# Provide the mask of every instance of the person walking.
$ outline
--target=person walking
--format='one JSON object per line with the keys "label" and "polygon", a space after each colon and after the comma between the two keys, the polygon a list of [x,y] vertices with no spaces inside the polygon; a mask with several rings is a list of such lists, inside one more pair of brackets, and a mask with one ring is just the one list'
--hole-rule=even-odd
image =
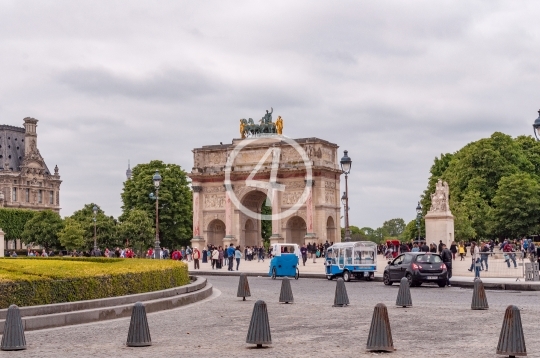
{"label": "person walking", "polygon": [[480,278],[480,270],[481,266],[480,259],[480,251],[478,246],[474,240],[471,244],[471,248],[472,262],[474,266],[475,274],[475,280]]}
{"label": "person walking", "polygon": [[504,246],[503,248],[503,252],[505,256],[505,262],[507,263],[507,267],[510,268],[510,261],[512,261],[514,265],[514,269],[515,267],[517,270],[517,266],[515,256],[515,250],[511,244],[507,242]]}
{"label": "person walking", "polygon": [[304,267],[307,260],[307,253],[308,251],[306,246],[305,243],[304,243],[300,249],[301,255],[302,257],[303,265]]}
{"label": "person walking", "polygon": [[242,256],[242,252],[240,250],[240,246],[237,246],[235,250],[234,255],[236,262],[236,271],[240,270],[239,269],[240,259],[241,261]]}
{"label": "person walking", "polygon": [[441,257],[443,261],[447,268],[447,286],[451,287],[450,279],[452,276],[452,253],[446,246],[446,244],[442,243],[441,249],[442,249],[441,253]]}
{"label": "person walking", "polygon": [[201,255],[200,250],[199,252],[198,248],[193,248],[193,254],[192,252],[194,264],[194,269],[200,269],[199,262]]}
{"label": "person walking", "polygon": [[314,243],[312,246],[312,253],[313,259],[313,263],[317,263],[316,262],[317,255],[316,257],[317,249],[317,245]]}
{"label": "person walking", "polygon": [[216,268],[217,270],[218,266],[217,268],[219,257],[219,252],[217,248],[214,248],[212,252],[211,251],[212,265],[212,269]]}
{"label": "person walking", "polygon": [[452,254],[453,260],[457,259],[456,258],[457,249],[457,245],[456,245],[455,241],[453,241],[450,246],[450,250]]}
{"label": "person walking", "polygon": [[233,271],[233,267],[235,255],[235,249],[233,244],[231,243],[229,247],[227,249],[227,255],[229,259],[228,262],[228,271]]}
{"label": "person walking", "polygon": [[464,260],[465,252],[465,248],[463,243],[461,241],[458,247],[458,251],[460,256],[460,261],[463,261]]}
{"label": "person walking", "polygon": [[484,264],[486,273],[488,270],[488,265],[489,251],[490,251],[488,243],[482,243],[482,246],[480,251],[481,259],[480,261],[481,265],[481,269],[484,270]]}

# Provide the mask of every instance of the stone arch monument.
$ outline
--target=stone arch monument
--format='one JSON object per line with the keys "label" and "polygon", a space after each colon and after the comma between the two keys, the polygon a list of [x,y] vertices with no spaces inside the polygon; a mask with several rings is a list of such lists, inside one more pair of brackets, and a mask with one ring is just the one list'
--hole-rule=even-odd
{"label": "stone arch monument", "polygon": [[[267,129],[258,129],[251,126],[252,121],[241,120],[241,139],[234,139],[231,144],[209,145],[193,149],[194,165],[189,176],[192,180],[193,200],[193,233],[192,246],[201,248],[209,244],[227,246],[231,244],[243,246],[262,245],[261,228],[261,219],[272,220],[272,231],[271,242],[291,242],[299,244],[311,242],[340,241],[340,171],[338,159],[337,145],[318,138],[305,138],[293,140],[282,135],[283,119],[278,116],[279,123],[276,130],[272,129],[271,115],[268,111],[261,121]],[[264,204],[272,208],[272,217],[261,218],[261,209]]]}

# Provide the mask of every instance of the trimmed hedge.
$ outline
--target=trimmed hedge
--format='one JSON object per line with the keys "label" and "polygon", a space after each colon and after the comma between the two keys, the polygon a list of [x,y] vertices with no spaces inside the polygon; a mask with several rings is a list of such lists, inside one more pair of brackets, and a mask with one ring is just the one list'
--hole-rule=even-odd
{"label": "trimmed hedge", "polygon": [[183,285],[189,283],[189,277],[186,263],[170,260],[116,259],[104,258],[39,258],[8,258],[0,259],[0,308],[6,308],[13,304],[20,306],[28,306],[95,299],[141,293],[166,289]]}

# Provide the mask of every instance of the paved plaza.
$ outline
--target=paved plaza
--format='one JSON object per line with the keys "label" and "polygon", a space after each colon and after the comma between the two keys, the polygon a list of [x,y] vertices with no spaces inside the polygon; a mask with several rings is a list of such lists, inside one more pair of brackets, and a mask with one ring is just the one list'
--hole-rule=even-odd
{"label": "paved plaza", "polygon": [[[398,290],[397,285],[388,287],[379,282],[351,282],[346,284],[351,305],[344,308],[332,308],[336,281],[303,278],[291,281],[295,302],[288,305],[278,303],[281,281],[263,277],[249,277],[252,296],[244,303],[236,297],[238,277],[224,277],[208,276],[215,289],[214,295],[207,300],[181,308],[148,315],[153,346],[144,348],[129,348],[125,346],[130,319],[121,319],[91,324],[65,327],[25,333],[29,350],[18,352],[2,352],[1,356],[34,357],[135,357],[164,356],[171,357],[188,355],[195,357],[318,357],[335,356],[344,357],[371,356],[376,354],[364,352],[374,306],[380,302],[387,304],[396,352],[389,355],[393,357],[494,357],[505,309],[510,304],[516,304],[520,309],[529,357],[540,357],[540,337],[537,333],[540,313],[540,292],[487,291],[490,310],[473,312],[470,308],[473,290],[456,288],[421,287],[412,289],[413,308],[403,309],[394,306]],[[256,350],[244,343],[254,303],[260,298],[267,302],[273,342],[270,348]]]}
{"label": "paved plaza", "polygon": [[[508,267],[505,261],[497,256],[493,256],[488,259],[488,271],[481,271],[481,279],[495,279],[491,281],[497,281],[496,278],[505,279],[499,281],[513,282],[519,277],[521,281],[524,281],[523,274],[523,268],[520,264],[521,261],[517,260],[516,264],[518,268],[514,268],[513,263]],[[469,254],[462,262],[458,256],[453,262],[453,275],[456,279],[473,281],[474,276],[474,272],[468,272],[471,264],[471,257]],[[268,273],[269,269],[269,260],[266,258],[264,262],[255,260],[249,261],[242,259],[239,268],[239,272],[262,273]],[[314,264],[312,259],[308,259],[304,267],[301,262],[299,268],[300,273],[314,273],[325,274],[324,258],[318,258]],[[385,268],[388,260],[379,254],[377,262],[377,274],[382,277]],[[210,263],[201,263],[200,266],[201,271],[212,271]],[[193,262],[188,263],[190,272],[195,273]],[[226,267],[225,267],[218,271],[228,272]],[[524,261],[529,263],[529,260]]]}

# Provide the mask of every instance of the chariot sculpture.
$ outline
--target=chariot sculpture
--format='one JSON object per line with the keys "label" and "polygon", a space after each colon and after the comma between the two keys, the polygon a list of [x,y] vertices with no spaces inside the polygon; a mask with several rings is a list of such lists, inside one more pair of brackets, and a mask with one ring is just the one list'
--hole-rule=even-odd
{"label": "chariot sculpture", "polygon": [[266,110],[266,114],[259,120],[259,124],[256,124],[252,118],[247,119],[240,119],[240,133],[242,139],[249,137],[255,137],[263,135],[281,135],[283,128],[283,119],[279,115],[275,123],[272,120],[273,109],[272,106],[270,111]]}

